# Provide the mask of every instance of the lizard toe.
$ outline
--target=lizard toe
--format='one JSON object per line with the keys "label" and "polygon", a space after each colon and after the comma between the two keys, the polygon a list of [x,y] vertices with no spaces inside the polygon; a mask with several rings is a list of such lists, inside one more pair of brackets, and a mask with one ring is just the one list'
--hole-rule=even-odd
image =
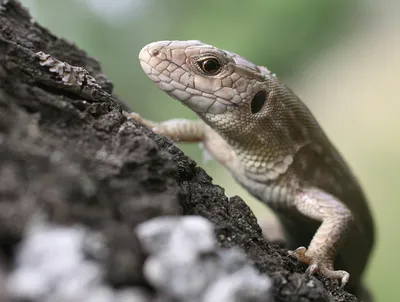
{"label": "lizard toe", "polygon": [[311,260],[312,262],[312,257],[306,255],[307,249],[303,246],[302,246],[292,251],[288,251],[289,256],[296,259],[301,262],[306,264],[310,264]]}
{"label": "lizard toe", "polygon": [[333,270],[332,265],[328,264],[324,259],[314,255],[312,256],[308,255],[306,247],[300,247],[292,251],[288,251],[289,256],[294,258],[301,262],[309,265],[305,273],[310,276],[318,273],[324,277],[332,279],[338,286],[340,281],[340,287],[343,288],[348,282],[350,277],[349,273],[343,270]]}
{"label": "lizard toe", "polygon": [[343,270],[334,270],[331,266],[326,264],[323,259],[314,258],[311,262],[306,272],[307,272],[311,275],[317,272],[324,277],[332,279],[335,284],[339,285],[339,279],[340,281],[340,287],[343,288],[348,282],[350,277],[349,273]]}
{"label": "lizard toe", "polygon": [[307,274],[310,276],[315,274],[318,270],[318,265],[314,263],[312,264],[310,264],[306,271],[306,275]]}

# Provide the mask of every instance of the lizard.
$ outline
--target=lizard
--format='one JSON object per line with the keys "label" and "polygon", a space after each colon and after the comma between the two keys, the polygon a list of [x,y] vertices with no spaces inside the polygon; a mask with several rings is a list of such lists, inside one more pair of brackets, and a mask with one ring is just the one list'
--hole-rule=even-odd
{"label": "lizard", "polygon": [[317,273],[333,280],[353,293],[359,292],[362,275],[368,262],[374,243],[374,222],[367,200],[358,181],[341,155],[333,145],[307,106],[283,83],[265,67],[259,66],[236,54],[195,40],[183,41],[161,41],[148,44],[139,53],[140,65],[148,77],[163,91],[196,113],[200,120],[174,119],[158,123],[143,118],[133,111],[129,116],[155,132],[180,142],[200,142],[212,157],[229,170],[234,179],[254,196],[273,210],[281,223],[289,250],[289,255],[308,265],[306,272],[309,276]]}

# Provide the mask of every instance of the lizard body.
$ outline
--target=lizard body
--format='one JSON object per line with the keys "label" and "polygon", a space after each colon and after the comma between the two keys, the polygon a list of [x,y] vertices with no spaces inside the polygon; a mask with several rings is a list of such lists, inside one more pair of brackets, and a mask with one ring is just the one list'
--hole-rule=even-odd
{"label": "lizard body", "polygon": [[203,121],[175,120],[157,123],[142,119],[139,115],[132,113],[132,117],[157,132],[182,142],[202,142],[208,152],[231,172],[234,178],[252,194],[273,209],[281,222],[290,248],[290,255],[309,265],[307,272],[311,274],[318,272],[327,277],[340,280],[343,287],[347,282],[351,292],[356,290],[373,246],[374,236],[373,219],[363,193],[356,179],[341,156],[329,140],[305,104],[273,74],[264,67],[258,66],[237,55],[197,41],[160,41],[144,46],[139,55],[140,63],[147,76],[162,90],[194,111]]}

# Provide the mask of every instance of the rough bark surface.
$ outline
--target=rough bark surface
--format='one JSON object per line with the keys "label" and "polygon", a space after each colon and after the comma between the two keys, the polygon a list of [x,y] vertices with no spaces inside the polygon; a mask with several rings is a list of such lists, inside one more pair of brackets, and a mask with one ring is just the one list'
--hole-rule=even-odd
{"label": "rough bark surface", "polygon": [[[141,286],[160,302],[164,293],[158,293],[149,286],[142,273],[142,267],[145,256],[133,232],[136,225],[153,217],[164,215],[200,215],[210,220],[215,226],[217,239],[222,247],[240,246],[259,270],[272,278],[274,284],[273,295],[276,301],[358,301],[353,296],[339,289],[329,281],[303,275],[304,266],[289,258],[284,250],[265,241],[254,215],[240,197],[227,198],[222,188],[213,184],[211,178],[167,139],[156,135],[125,118],[122,105],[112,95],[112,84],[102,72],[99,63],[72,44],[55,36],[32,20],[28,12],[15,0],[0,2],[0,269],[2,278],[6,279],[14,264],[16,247],[26,235],[31,218],[38,212],[45,213],[47,219],[53,223],[66,226],[76,224],[101,233],[106,239],[109,252],[102,264],[106,269],[105,284],[114,288]],[[99,85],[93,85],[87,76],[81,82],[71,79],[69,84],[47,66],[43,66],[40,51],[66,63],[86,69]],[[0,301],[7,301],[7,293],[3,288]]]}

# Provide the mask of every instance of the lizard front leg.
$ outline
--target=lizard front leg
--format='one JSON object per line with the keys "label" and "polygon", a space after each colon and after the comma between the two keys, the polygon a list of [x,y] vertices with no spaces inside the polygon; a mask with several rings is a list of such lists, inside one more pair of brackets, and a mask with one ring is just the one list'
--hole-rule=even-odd
{"label": "lizard front leg", "polygon": [[138,114],[134,112],[130,112],[125,114],[128,119],[134,119],[139,123],[153,130],[155,133],[166,136],[173,140],[173,141],[185,143],[202,143],[206,151],[216,160],[224,166],[228,167],[236,163],[237,157],[233,149],[224,139],[201,120],[173,119],[158,123],[143,118]]}
{"label": "lizard front leg", "polygon": [[173,119],[161,122],[154,122],[143,118],[137,113],[133,112],[129,112],[124,115],[129,119],[133,119],[150,129],[154,132],[158,134],[163,135],[168,137],[174,141],[179,142],[204,142],[206,135],[206,125],[201,121],[195,121],[184,119]]}
{"label": "lizard front leg", "polygon": [[318,272],[324,276],[329,278],[341,280],[341,287],[344,287],[348,281],[350,276],[348,272],[341,270],[334,270],[334,260],[339,247],[352,226],[353,222],[353,216],[349,208],[333,196],[322,191],[316,188],[303,189],[297,194],[294,204],[297,210],[302,214],[310,218],[322,222],[310,243],[308,249],[304,247],[300,247],[293,251],[289,251],[289,255],[296,258],[300,261],[309,265],[307,272],[310,275]]}

